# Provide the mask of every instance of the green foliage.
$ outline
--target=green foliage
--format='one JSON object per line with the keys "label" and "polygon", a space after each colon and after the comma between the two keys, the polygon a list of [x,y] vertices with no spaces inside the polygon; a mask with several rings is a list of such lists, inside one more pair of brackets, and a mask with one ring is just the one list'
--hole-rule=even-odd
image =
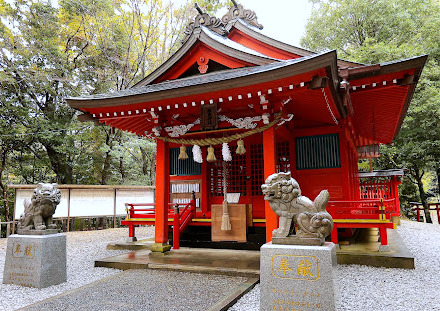
{"label": "green foliage", "polygon": [[362,63],[377,63],[406,58],[429,53],[429,58],[419,82],[407,114],[399,134],[391,146],[381,146],[382,158],[375,161],[375,168],[406,168],[409,179],[418,188],[418,195],[409,191],[414,191],[414,187],[405,186],[402,195],[403,200],[418,200],[426,203],[427,195],[424,180],[425,172],[437,172],[438,180],[440,176],[440,42],[438,31],[440,27],[440,2],[436,0],[376,0],[372,1],[352,0],[313,0],[314,10],[306,27],[306,34],[301,43],[309,49],[320,51],[328,49],[336,49],[341,58]]}
{"label": "green foliage", "polygon": [[[155,169],[155,145],[150,141],[103,126],[96,127],[91,123],[80,123],[76,118],[79,113],[66,105],[65,98],[125,89],[133,85],[153,70],[178,48],[188,19],[197,14],[192,0],[179,7],[172,3],[159,0],[61,0],[54,6],[55,1],[39,0],[0,0],[0,207],[10,206],[10,198],[6,187],[8,183],[34,183],[42,181],[69,184],[139,184],[148,185],[154,183]],[[197,1],[209,13],[223,6],[226,1],[207,1]]]}

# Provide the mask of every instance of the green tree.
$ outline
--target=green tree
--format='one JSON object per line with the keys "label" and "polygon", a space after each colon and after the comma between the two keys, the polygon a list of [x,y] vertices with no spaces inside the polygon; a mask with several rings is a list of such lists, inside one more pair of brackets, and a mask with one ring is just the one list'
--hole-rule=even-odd
{"label": "green tree", "polygon": [[419,198],[424,206],[427,221],[431,222],[427,208],[428,196],[423,184],[423,178],[426,171],[436,171],[440,181],[440,161],[439,148],[440,126],[440,38],[437,33],[440,26],[440,2],[435,0],[379,0],[369,1],[355,0],[351,1],[339,0],[313,0],[314,9],[306,28],[306,34],[301,42],[307,48],[319,51],[336,48],[341,58],[364,63],[377,63],[424,54],[430,55],[405,120],[398,136],[391,146],[384,146],[380,149],[384,156],[375,163],[379,168],[396,167],[406,168],[409,179],[417,186]]}
{"label": "green tree", "polygon": [[[65,103],[64,98],[120,90],[130,87],[154,69],[179,47],[185,25],[196,13],[193,1],[189,1],[180,7],[160,0],[59,0],[56,7],[53,1],[44,0],[12,1],[0,0],[0,206],[7,206],[9,201],[6,186],[9,182],[32,183],[43,181],[55,181],[61,183],[114,183],[149,184],[155,181],[154,144],[147,140],[103,126],[96,127],[91,123],[80,123],[76,118],[79,113],[71,109]],[[223,6],[225,1],[204,1],[198,1],[208,12],[212,12]]]}

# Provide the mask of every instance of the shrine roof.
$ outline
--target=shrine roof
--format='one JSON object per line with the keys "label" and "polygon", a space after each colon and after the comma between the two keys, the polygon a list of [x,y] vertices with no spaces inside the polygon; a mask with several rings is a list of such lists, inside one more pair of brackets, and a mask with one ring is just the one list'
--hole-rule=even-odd
{"label": "shrine roof", "polygon": [[[125,90],[86,96],[68,98],[67,102],[71,107],[85,112],[81,117],[84,121],[92,120],[143,135],[151,132],[155,125],[148,116],[160,111],[162,122],[168,121],[172,123],[176,115],[184,119],[198,114],[202,104],[217,102],[237,118],[258,112],[249,112],[249,107],[266,99],[266,95],[279,109],[283,108],[285,113],[295,116],[295,128],[333,125],[344,119],[355,138],[354,145],[359,146],[391,142],[399,131],[427,57],[427,55],[379,64],[367,65],[338,59],[336,51],[328,51],[317,53],[281,42],[263,34],[254,12],[233,1],[234,5],[222,19],[209,16],[196,6],[200,14],[187,27],[182,46],[158,68],[134,86]],[[291,100],[294,105],[283,106]],[[226,97],[229,103],[222,102]]]}
{"label": "shrine roof", "polygon": [[[266,65],[225,70],[206,74],[167,81],[149,85],[135,87],[119,91],[78,97],[67,98],[69,105],[74,108],[101,107],[132,104],[140,101],[149,101],[144,96],[138,101],[134,97],[145,95],[152,95],[156,93],[195,86],[214,84],[217,82],[232,80],[239,78],[255,76],[267,72],[273,72],[283,68],[306,62],[315,62],[326,56],[336,59],[336,51],[327,52],[316,54],[294,59],[277,61]],[[118,99],[126,98],[123,103]],[[273,75],[272,78],[275,79],[277,75]],[[291,75],[295,75],[294,70]],[[128,98],[133,98],[133,100],[129,100]],[[105,101],[104,104],[99,102]]]}
{"label": "shrine roof", "polygon": [[263,54],[245,46],[238,43],[228,38],[229,37],[222,36],[212,31],[208,28],[204,26],[200,26],[201,30],[211,38],[222,44],[226,46],[228,46],[236,50],[240,51],[257,56],[264,58],[276,60],[280,60]]}
{"label": "shrine roof", "polygon": [[[234,3],[227,14],[220,19],[206,14],[196,5],[199,13],[192,22],[187,25],[184,38],[181,47],[156,69],[136,84],[134,87],[157,83],[182,77],[197,62],[201,66],[200,60],[213,61],[229,68],[249,67],[267,64],[274,61],[290,59],[319,54],[311,51],[282,42],[267,36],[260,31],[264,27],[258,23],[255,12],[245,9],[242,5]],[[363,64],[341,60],[337,61],[339,67],[354,67],[363,66]],[[219,70],[213,67],[208,70],[209,65],[205,62],[206,71],[199,71],[203,74],[212,70]]]}
{"label": "shrine roof", "polygon": [[226,28],[231,32],[234,28],[238,30],[246,33],[256,39],[263,42],[283,50],[296,54],[300,56],[308,56],[317,53],[312,51],[299,47],[294,46],[270,37],[264,34],[263,30],[247,23],[241,19],[236,19],[230,22],[229,22]]}
{"label": "shrine roof", "polygon": [[401,176],[404,176],[404,169],[391,169],[387,170],[374,170],[370,172],[359,172],[359,176],[360,178],[379,177]]}
{"label": "shrine roof", "polygon": [[339,71],[340,76],[350,83],[350,95],[353,111],[352,120],[358,134],[370,142],[358,145],[377,143],[390,143],[397,135],[403,122],[405,116],[422,70],[427,59],[427,55],[423,55],[407,59],[348,69]]}
{"label": "shrine roof", "polygon": [[223,55],[226,55],[235,59],[242,63],[242,65],[261,65],[270,63],[278,60],[278,59],[265,55],[216,33],[209,28],[202,25],[194,29],[179,49],[157,68],[147,76],[133,86],[135,88],[139,86],[143,86],[154,83],[158,80],[165,74],[181,63],[184,58],[192,54],[197,54],[191,51],[198,49],[200,43],[201,44]]}

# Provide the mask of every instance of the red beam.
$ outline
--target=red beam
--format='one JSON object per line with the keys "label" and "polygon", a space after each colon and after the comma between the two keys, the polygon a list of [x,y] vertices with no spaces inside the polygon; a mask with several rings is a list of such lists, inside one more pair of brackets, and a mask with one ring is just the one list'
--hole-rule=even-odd
{"label": "red beam", "polygon": [[[264,163],[264,174],[265,178],[272,174],[276,173],[276,146],[275,131],[274,127],[273,127],[263,132]],[[278,224],[278,220],[277,216],[270,207],[269,203],[265,200],[265,207],[266,229],[266,241],[268,242],[272,240],[272,231],[277,228]]]}

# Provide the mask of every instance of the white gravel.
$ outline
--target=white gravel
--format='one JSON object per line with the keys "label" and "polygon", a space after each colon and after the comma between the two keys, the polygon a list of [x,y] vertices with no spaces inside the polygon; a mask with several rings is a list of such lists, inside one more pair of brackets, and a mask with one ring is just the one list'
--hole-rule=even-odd
{"label": "white gravel", "polygon": [[[420,223],[408,221],[402,221],[402,225],[397,230],[409,249],[415,257],[415,270],[379,268],[355,265],[338,265],[337,270],[340,298],[338,310],[392,310],[396,311],[405,310],[440,310],[440,225]],[[254,289],[240,299],[229,311],[259,311],[259,284]]]}
{"label": "white gravel", "polygon": [[[42,289],[22,287],[17,285],[9,285],[3,284],[3,274],[5,257],[7,242],[7,238],[0,239],[0,311],[7,310],[13,310],[82,286],[114,274],[122,272],[120,270],[105,268],[94,268],[94,260],[125,253],[127,250],[107,250],[106,247],[109,242],[123,242],[128,235],[128,228],[118,228],[95,231],[71,232],[66,233],[67,237],[67,282],[57,285]],[[137,238],[141,238],[154,235],[154,227],[140,227],[136,229]]]}
{"label": "white gravel", "polygon": [[[440,225],[403,221],[398,230],[400,235],[415,257],[416,270],[378,268],[353,265],[341,265],[337,267],[340,296],[339,310],[440,310]],[[62,284],[43,289],[28,288],[12,285],[0,284],[0,310],[13,310],[81,286],[120,272],[119,270],[104,268],[94,268],[94,260],[127,252],[115,250],[107,250],[106,245],[110,242],[123,241],[128,234],[127,229],[122,228],[98,231],[78,232],[67,233],[67,265],[68,281]],[[229,311],[259,311],[259,284],[254,289],[244,296]],[[6,247],[6,239],[0,239],[0,282],[2,280]],[[137,229],[137,235],[142,236],[150,236],[155,233],[152,227]]]}

